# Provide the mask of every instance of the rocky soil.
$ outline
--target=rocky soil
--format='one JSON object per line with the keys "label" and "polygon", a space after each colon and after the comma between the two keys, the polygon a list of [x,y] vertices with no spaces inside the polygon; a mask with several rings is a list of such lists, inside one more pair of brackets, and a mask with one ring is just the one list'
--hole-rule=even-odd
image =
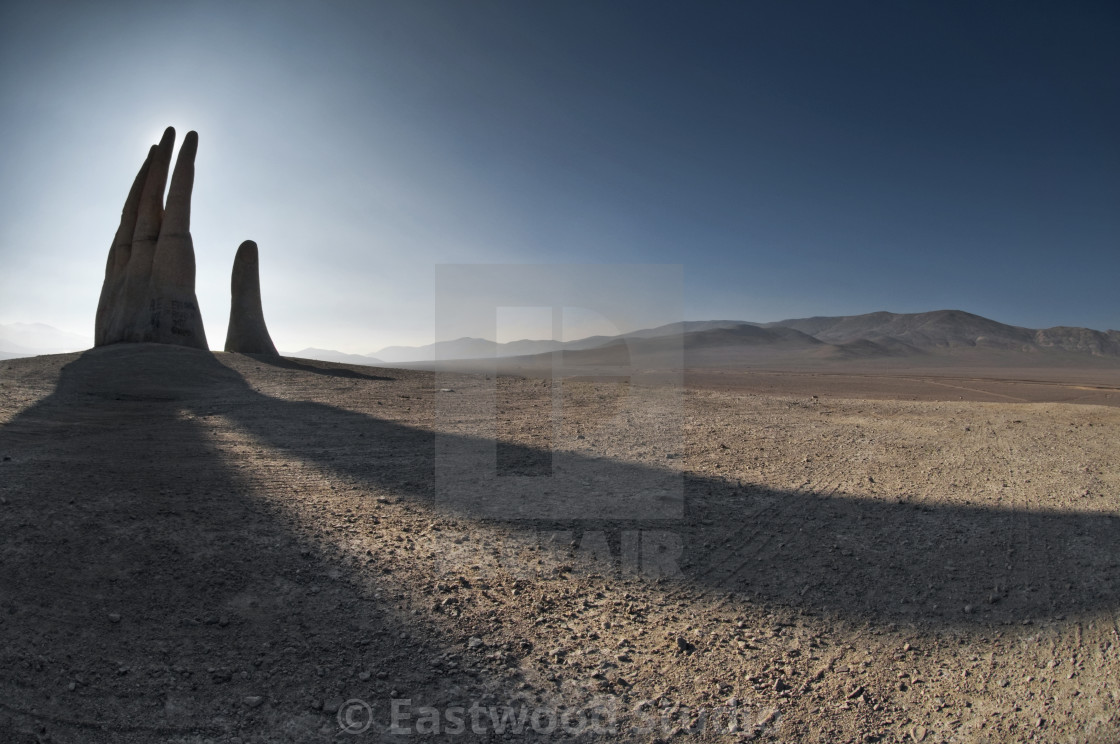
{"label": "rocky soil", "polygon": [[1108,405],[846,398],[816,392],[812,378],[773,393],[634,385],[618,380],[564,382],[377,369],[150,346],[120,346],[78,354],[0,361],[0,741],[165,742],[455,741],[1114,742],[1120,739],[1120,409]]}

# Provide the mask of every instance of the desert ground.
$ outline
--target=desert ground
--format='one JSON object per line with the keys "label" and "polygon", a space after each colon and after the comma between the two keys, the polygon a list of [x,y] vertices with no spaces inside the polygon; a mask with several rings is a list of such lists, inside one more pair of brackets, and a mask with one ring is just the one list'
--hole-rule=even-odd
{"label": "desert ground", "polygon": [[612,741],[916,742],[1117,742],[1120,736],[1120,384],[1105,374],[856,373],[837,375],[688,370],[682,387],[639,378],[558,380],[351,366],[146,345],[120,345],[73,354],[0,361],[0,740],[13,742]]}

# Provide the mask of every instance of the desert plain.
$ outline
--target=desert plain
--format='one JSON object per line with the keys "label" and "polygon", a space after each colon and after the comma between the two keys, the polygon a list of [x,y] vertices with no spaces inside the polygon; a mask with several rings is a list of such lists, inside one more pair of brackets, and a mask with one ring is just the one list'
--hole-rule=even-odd
{"label": "desert plain", "polygon": [[10,742],[615,741],[918,742],[1114,742],[1120,739],[1120,376],[1113,370],[738,371],[687,369],[676,385],[652,378],[562,378],[354,366],[132,343],[0,363],[0,734]]}

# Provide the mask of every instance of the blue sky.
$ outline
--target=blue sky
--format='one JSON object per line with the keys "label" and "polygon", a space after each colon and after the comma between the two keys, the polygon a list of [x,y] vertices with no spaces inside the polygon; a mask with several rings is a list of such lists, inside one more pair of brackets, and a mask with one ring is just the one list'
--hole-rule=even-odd
{"label": "blue sky", "polygon": [[948,2],[271,2],[4,3],[0,15],[0,135],[5,146],[0,198],[0,323],[41,322],[90,335],[105,259],[134,172],[165,126],[200,132],[192,227],[198,264],[198,294],[211,346],[221,347],[228,315],[229,272],[238,243],[250,237],[260,244],[265,313],[279,348],[327,347],[359,353],[432,340],[435,265],[447,263],[665,263],[683,266],[682,310],[688,319],[734,318],[763,321],[802,316],[959,308],[1018,325],[1120,328],[1120,10],[1116,3]]}

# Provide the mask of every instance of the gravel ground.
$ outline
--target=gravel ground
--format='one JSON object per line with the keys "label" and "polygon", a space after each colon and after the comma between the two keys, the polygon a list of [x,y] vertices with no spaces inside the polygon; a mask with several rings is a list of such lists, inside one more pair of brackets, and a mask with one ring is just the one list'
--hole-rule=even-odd
{"label": "gravel ground", "polygon": [[855,742],[1114,742],[1120,739],[1120,409],[1101,404],[849,399],[795,388],[781,394],[576,381],[555,389],[549,381],[354,367],[144,345],[0,362],[0,740],[16,742],[224,742],[564,740]]}

